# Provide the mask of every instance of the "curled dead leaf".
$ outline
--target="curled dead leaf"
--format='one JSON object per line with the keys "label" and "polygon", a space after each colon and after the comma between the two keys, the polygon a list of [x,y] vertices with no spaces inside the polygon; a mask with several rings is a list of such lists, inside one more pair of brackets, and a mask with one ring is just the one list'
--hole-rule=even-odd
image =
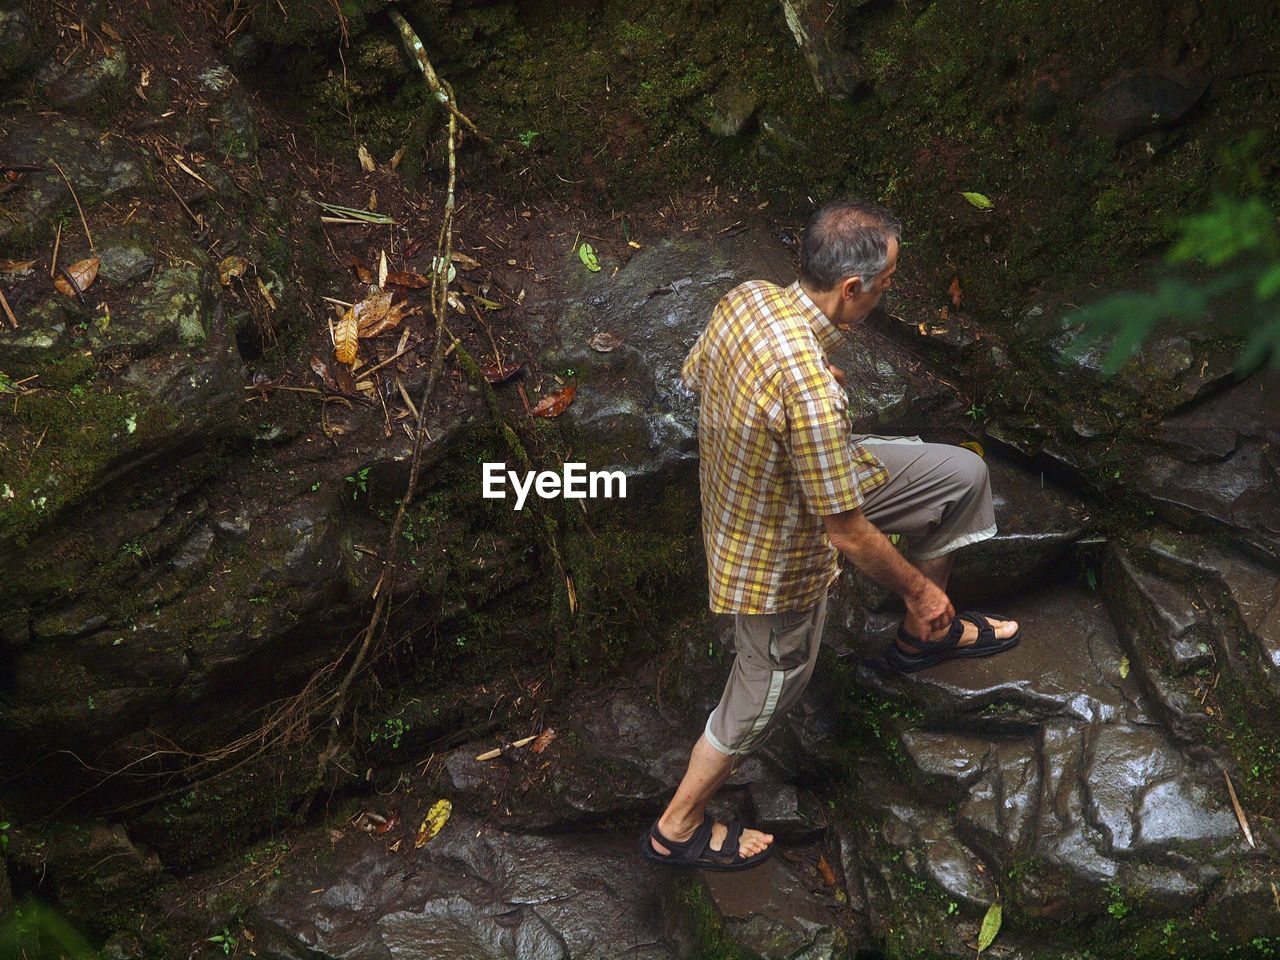
{"label": "curled dead leaf", "polygon": [[576,392],[576,385],[571,385],[561,390],[543,397],[539,402],[530,412],[531,416],[549,418],[558,416],[570,405]]}
{"label": "curled dead leaf", "polygon": [[958,277],[956,275],[951,282],[948,291],[952,307],[958,310],[963,302],[963,295]]}
{"label": "curled dead leaf", "polygon": [[0,259],[0,273],[24,275],[31,272],[36,260],[19,261],[7,259]]}
{"label": "curled dead leaf", "polygon": [[451,252],[451,261],[465,270],[470,270],[479,268],[482,264],[473,258],[464,254],[457,252]]}
{"label": "curled dead leaf", "polygon": [[818,870],[825,885],[833,889],[837,888],[838,884],[837,878],[833,868],[824,855],[820,855],[817,865]]}
{"label": "curled dead leaf", "polygon": [[220,284],[225,287],[230,285],[232,279],[243,277],[250,267],[250,263],[244,257],[236,255],[225,256],[219,263],[218,272]]}
{"label": "curled dead leaf", "polygon": [[360,165],[365,172],[374,172],[376,169],[376,164],[368,150],[364,144],[360,144],[358,148],[358,157]]}
{"label": "curled dead leaf", "polygon": [[622,339],[615,334],[607,331],[596,332],[590,339],[588,344],[593,350],[603,353],[607,353],[612,351],[622,344]]}
{"label": "curled dead leaf", "polygon": [[499,365],[492,363],[486,365],[483,370],[486,381],[492,384],[504,382],[520,371],[523,367],[523,362],[515,362],[509,364]]}
{"label": "curled dead leaf", "polygon": [[557,733],[554,728],[547,728],[539,734],[532,744],[530,748],[533,753],[539,754],[546,750],[549,745],[557,738]]}
{"label": "curled dead leaf", "polygon": [[80,296],[93,284],[98,273],[100,262],[98,257],[90,257],[79,261],[67,267],[60,268],[60,276],[56,277],[54,282],[57,290],[67,296]]}
{"label": "curled dead leaf", "polygon": [[431,278],[412,271],[391,271],[386,274],[385,285],[392,285],[410,289],[422,289],[430,286]]}

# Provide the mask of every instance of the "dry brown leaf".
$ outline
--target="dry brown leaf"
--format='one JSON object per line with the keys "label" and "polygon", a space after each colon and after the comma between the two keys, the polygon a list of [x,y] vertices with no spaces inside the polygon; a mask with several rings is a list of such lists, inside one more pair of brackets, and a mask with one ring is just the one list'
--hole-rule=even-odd
{"label": "dry brown leaf", "polygon": [[963,296],[958,276],[954,276],[948,290],[952,307],[958,310],[963,302]]}
{"label": "dry brown leaf", "polygon": [[389,165],[392,170],[396,170],[402,161],[407,149],[405,146],[401,146],[392,156],[389,162]]}
{"label": "dry brown leaf", "polygon": [[219,263],[218,270],[219,280],[222,286],[229,286],[232,279],[243,277],[250,267],[250,263],[244,257],[236,255],[230,255],[223,258]]}
{"label": "dry brown leaf", "polygon": [[561,390],[543,397],[539,402],[530,412],[532,417],[541,417],[550,418],[558,416],[570,405],[576,392],[576,385],[571,385]]}
{"label": "dry brown leaf", "polygon": [[546,750],[549,745],[557,738],[557,733],[554,728],[547,728],[539,734],[532,744],[530,748],[533,753],[539,754]]}
{"label": "dry brown leaf", "polygon": [[118,43],[123,41],[123,37],[115,27],[104,20],[100,25],[101,31],[108,37]]}
{"label": "dry brown leaf", "polygon": [[328,367],[321,358],[313,354],[310,359],[310,368],[320,382],[322,386],[334,392],[339,392],[338,387],[332,376]]}
{"label": "dry brown leaf", "polygon": [[388,270],[388,264],[385,250],[381,250],[378,268],[378,284],[379,288],[385,288],[387,282]]}
{"label": "dry brown leaf", "polygon": [[469,256],[458,252],[451,252],[451,258],[452,262],[459,265],[462,269],[467,270],[476,269],[481,266],[480,262]]}
{"label": "dry brown leaf", "polygon": [[410,311],[407,303],[403,301],[397,304],[391,304],[391,294],[383,291],[352,307],[358,318],[358,335],[363,338],[373,337],[398,325]]}
{"label": "dry brown leaf", "polygon": [[364,144],[360,144],[358,148],[358,157],[361,167],[366,172],[374,172],[376,169],[376,164],[371,155]]}
{"label": "dry brown leaf", "polygon": [[399,812],[392,810],[384,821],[376,826],[371,832],[377,835],[382,835],[387,833],[394,829],[399,823]]}
{"label": "dry brown leaf", "polygon": [[622,344],[622,339],[612,332],[602,331],[593,335],[589,341],[589,346],[595,351],[603,353],[607,353],[612,351]]}
{"label": "dry brown leaf", "polygon": [[482,370],[488,383],[501,383],[511,378],[523,368],[523,362],[516,362],[499,366],[494,363],[487,364]]}
{"label": "dry brown leaf", "polygon": [[824,855],[820,855],[817,865],[817,867],[824,883],[829,887],[835,889],[839,885],[833,868]]}
{"label": "dry brown leaf", "polygon": [[355,361],[357,352],[359,333],[359,325],[354,306],[347,310],[336,324],[334,330],[334,342],[335,356],[339,362],[350,367]]}
{"label": "dry brown leaf", "polygon": [[421,274],[410,271],[392,271],[387,273],[384,286],[388,284],[411,289],[421,289],[430,286],[431,282],[430,278]]}
{"label": "dry brown leaf", "polygon": [[96,278],[100,263],[99,258],[93,257],[81,260],[68,267],[60,269],[60,275],[56,277],[54,282],[57,290],[67,296],[79,296],[91,286]]}
{"label": "dry brown leaf", "polygon": [[5,259],[0,259],[0,273],[13,274],[24,274],[30,272],[33,268],[36,260],[20,261]]}

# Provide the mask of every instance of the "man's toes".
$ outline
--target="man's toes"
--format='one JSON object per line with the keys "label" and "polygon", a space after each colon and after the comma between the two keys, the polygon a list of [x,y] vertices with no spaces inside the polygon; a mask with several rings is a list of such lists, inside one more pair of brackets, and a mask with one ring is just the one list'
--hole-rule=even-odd
{"label": "man's toes", "polygon": [[1016,633],[1018,629],[1017,621],[1013,620],[1002,621],[995,629],[996,636],[1000,639],[1006,639]]}

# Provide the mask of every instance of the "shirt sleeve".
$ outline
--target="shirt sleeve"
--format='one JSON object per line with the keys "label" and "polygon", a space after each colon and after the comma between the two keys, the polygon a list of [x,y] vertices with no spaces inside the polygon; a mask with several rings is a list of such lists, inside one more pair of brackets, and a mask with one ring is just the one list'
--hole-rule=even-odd
{"label": "shirt sleeve", "polygon": [[682,365],[680,376],[686,387],[693,392],[698,392],[701,388],[700,366],[705,336],[705,329],[698,337]]}
{"label": "shirt sleeve", "polygon": [[783,441],[793,467],[803,504],[808,511],[817,516],[831,515],[862,507],[864,499],[859,486],[859,475],[843,391],[833,388],[826,373],[810,363],[785,372],[781,379],[781,395],[786,423]]}

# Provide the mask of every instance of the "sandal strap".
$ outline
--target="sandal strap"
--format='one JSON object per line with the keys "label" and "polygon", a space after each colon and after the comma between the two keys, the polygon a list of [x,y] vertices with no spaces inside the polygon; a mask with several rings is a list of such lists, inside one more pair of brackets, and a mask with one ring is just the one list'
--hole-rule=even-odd
{"label": "sandal strap", "polygon": [[957,621],[962,618],[974,624],[978,629],[978,635],[975,645],[979,647],[993,645],[996,641],[994,629],[991,625],[986,614],[979,611],[971,610],[958,614]]}
{"label": "sandal strap", "polygon": [[906,631],[904,626],[900,624],[898,630],[899,641],[929,651],[935,651],[951,649],[957,645],[963,634],[963,626],[958,615],[951,623],[946,635],[935,640],[927,640],[913,635]]}
{"label": "sandal strap", "polygon": [[714,822],[710,816],[704,815],[703,821],[691,836],[683,841],[673,841],[664,836],[658,828],[658,820],[655,820],[650,829],[650,835],[658,842],[670,850],[672,859],[696,859],[700,858],[710,842],[711,835]]}

